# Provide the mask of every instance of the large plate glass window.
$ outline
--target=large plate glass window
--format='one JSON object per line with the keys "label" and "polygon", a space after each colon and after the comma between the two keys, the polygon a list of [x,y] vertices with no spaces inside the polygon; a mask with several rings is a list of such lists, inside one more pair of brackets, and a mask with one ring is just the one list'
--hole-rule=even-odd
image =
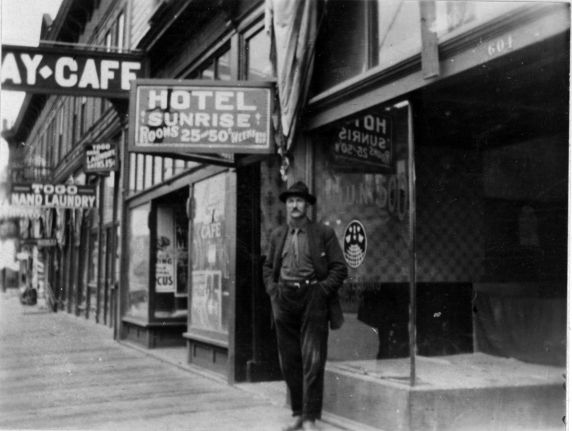
{"label": "large plate glass window", "polygon": [[408,322],[409,318],[408,301],[412,269],[410,257],[411,236],[410,203],[410,133],[408,104],[399,104],[373,109],[341,122],[316,136],[315,179],[317,198],[317,221],[330,226],[334,229],[341,244],[350,274],[339,293],[346,322],[341,329],[330,333],[329,360],[336,361],[361,360],[394,357],[407,357],[409,350]]}
{"label": "large plate glass window", "polygon": [[215,341],[228,342],[229,321],[231,310],[230,305],[231,293],[234,277],[234,245],[235,229],[234,212],[229,210],[232,206],[234,189],[231,185],[233,173],[222,173],[196,183],[193,188],[192,211],[192,251],[191,260],[192,264],[189,323],[189,334],[208,338]]}

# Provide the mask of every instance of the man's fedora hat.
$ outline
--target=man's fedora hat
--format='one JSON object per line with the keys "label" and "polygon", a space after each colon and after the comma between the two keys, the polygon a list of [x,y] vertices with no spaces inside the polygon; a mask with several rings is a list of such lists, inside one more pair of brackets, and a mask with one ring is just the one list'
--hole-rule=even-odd
{"label": "man's fedora hat", "polygon": [[292,185],[289,189],[281,193],[279,197],[282,202],[286,202],[287,198],[294,196],[303,197],[309,204],[313,205],[316,201],[316,197],[309,193],[309,190],[305,183],[300,180]]}

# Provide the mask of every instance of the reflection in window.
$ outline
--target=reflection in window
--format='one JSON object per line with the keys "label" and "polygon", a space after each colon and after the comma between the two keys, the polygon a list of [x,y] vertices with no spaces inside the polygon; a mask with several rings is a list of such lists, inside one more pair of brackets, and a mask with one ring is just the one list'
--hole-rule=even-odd
{"label": "reflection in window", "polygon": [[272,69],[270,61],[270,40],[268,34],[263,30],[257,33],[252,37],[247,40],[246,48],[247,64],[247,79],[256,81],[259,80],[266,80],[272,77]]}

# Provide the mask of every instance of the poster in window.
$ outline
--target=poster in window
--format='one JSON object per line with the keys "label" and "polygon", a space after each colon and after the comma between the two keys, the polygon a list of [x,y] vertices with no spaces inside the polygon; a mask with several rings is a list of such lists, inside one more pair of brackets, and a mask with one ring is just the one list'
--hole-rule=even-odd
{"label": "poster in window", "polygon": [[222,331],[222,298],[221,271],[215,270],[201,270],[192,272],[193,300],[192,299],[191,313],[193,327],[203,329],[218,331]]}
{"label": "poster in window", "polygon": [[173,208],[161,206],[157,208],[157,231],[156,260],[155,273],[156,277],[155,290],[158,293],[173,293],[176,289],[176,267],[175,248],[173,242]]}

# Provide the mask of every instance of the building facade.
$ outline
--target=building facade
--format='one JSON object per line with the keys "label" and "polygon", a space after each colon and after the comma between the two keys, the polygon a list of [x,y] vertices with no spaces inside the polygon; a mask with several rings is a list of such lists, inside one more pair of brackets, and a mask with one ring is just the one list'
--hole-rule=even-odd
{"label": "building facade", "polygon": [[[286,152],[279,142],[274,154],[148,154],[128,150],[129,117],[125,101],[66,96],[29,95],[9,140],[15,145],[24,142],[25,164],[38,167],[47,177],[27,176],[26,180],[94,184],[98,192],[97,210],[45,210],[39,218],[22,220],[21,232],[56,239],[56,247],[28,248],[40,270],[49,302],[55,307],[115,327],[115,337],[153,349],[171,345],[186,350],[189,362],[224,376],[230,383],[280,379],[268,301],[260,274],[270,230],[286,219],[278,194],[296,179],[305,180],[318,198],[312,217],[335,228],[351,272],[340,293],[346,322],[340,331],[331,332],[325,402],[327,411],[370,425],[380,425],[374,411],[364,411],[363,405],[374,405],[382,388],[364,390],[363,375],[374,378],[379,361],[414,356],[435,357],[480,353],[555,367],[565,366],[569,108],[570,10],[566,3],[496,2],[418,2],[332,0],[315,2],[313,66],[304,71],[309,95],[299,112],[300,130]],[[144,53],[146,79],[157,79],[275,83],[268,3],[256,0],[218,1],[64,1],[57,17],[45,30],[47,40]],[[86,173],[82,163],[85,144],[111,142],[120,149],[121,169],[104,176]],[[352,389],[369,395],[347,398]]]}

